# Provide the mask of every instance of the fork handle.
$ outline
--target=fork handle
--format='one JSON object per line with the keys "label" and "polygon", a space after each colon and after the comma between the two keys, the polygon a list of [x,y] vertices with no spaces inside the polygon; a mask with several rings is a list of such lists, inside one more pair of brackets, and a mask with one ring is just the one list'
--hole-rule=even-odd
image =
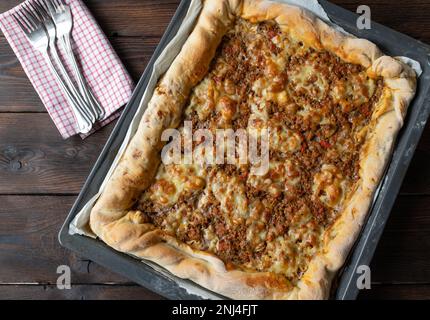
{"label": "fork handle", "polygon": [[77,80],[80,91],[87,101],[92,107],[97,116],[98,120],[102,120],[105,116],[105,111],[94,96],[85,79],[79,68],[76,58],[73,51],[71,42],[70,35],[65,35],[59,39],[62,46],[68,56],[74,70]]}
{"label": "fork handle", "polygon": [[78,128],[80,133],[88,133],[92,128],[92,122],[81,108],[73,95],[64,83],[59,74],[55,68],[53,63],[48,53],[43,53],[44,57],[48,65],[55,77],[59,85],[65,94],[70,106],[77,121]]}
{"label": "fork handle", "polygon": [[60,58],[57,50],[54,43],[54,45],[50,45],[49,49],[51,54],[63,77],[69,90],[74,97],[76,101],[83,111],[89,118],[92,123],[94,123],[96,119],[96,114],[94,114],[87,102],[83,98],[80,93],[75,86]]}

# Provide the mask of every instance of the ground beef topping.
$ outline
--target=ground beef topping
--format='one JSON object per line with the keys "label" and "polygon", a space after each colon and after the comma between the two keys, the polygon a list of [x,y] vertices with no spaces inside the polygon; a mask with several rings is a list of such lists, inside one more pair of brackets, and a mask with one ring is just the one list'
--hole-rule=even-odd
{"label": "ground beef topping", "polygon": [[323,232],[333,224],[342,208],[345,200],[359,177],[360,151],[365,139],[365,129],[370,123],[375,105],[382,95],[383,83],[381,79],[370,79],[363,67],[347,63],[329,52],[315,50],[289,37],[273,22],[254,24],[238,19],[236,26],[224,38],[211,65],[209,73],[194,89],[185,112],[184,120],[192,122],[193,130],[208,129],[215,134],[217,129],[234,129],[266,128],[270,130],[270,167],[264,176],[250,176],[250,164],[177,164],[161,165],[153,185],[144,192],[136,207],[146,215],[153,224],[196,249],[213,253],[223,260],[229,268],[277,273],[294,282],[298,280],[306,270],[308,262],[319,251]]}

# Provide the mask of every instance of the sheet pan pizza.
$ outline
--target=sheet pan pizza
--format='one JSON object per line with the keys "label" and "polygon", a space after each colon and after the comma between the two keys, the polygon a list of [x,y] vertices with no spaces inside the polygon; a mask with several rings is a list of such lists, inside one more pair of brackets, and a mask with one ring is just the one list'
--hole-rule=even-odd
{"label": "sheet pan pizza", "polygon": [[[394,143],[416,89],[416,75],[409,67],[397,59],[385,55],[371,42],[341,33],[301,8],[264,0],[206,0],[197,23],[178,56],[158,83],[137,131],[92,212],[90,222],[91,229],[105,243],[119,251],[157,263],[178,277],[189,279],[210,290],[234,299],[323,299],[328,297],[333,277],[342,265],[359,233],[391,154]],[[231,164],[173,163],[166,164],[161,161],[161,152],[165,144],[161,136],[168,128],[183,131],[185,122],[192,123],[192,130],[206,129],[215,134],[220,129],[243,130],[247,132],[269,131],[269,165],[263,175],[253,175],[249,163],[239,162]],[[194,141],[193,146],[198,148],[200,141]]]}

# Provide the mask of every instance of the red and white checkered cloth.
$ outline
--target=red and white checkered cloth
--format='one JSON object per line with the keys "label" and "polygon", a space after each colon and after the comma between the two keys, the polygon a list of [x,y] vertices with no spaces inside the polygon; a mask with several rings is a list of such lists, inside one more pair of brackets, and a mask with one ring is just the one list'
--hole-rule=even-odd
{"label": "red and white checkered cloth", "polygon": [[[134,83],[107,39],[90,12],[81,0],[64,0],[70,5],[74,19],[73,38],[73,48],[85,77],[95,96],[106,111],[106,119],[95,125],[91,133],[112,121],[120,115],[118,110],[128,102],[134,88]],[[41,54],[33,48],[12,16],[13,13],[20,9],[22,4],[0,15],[0,27],[47,110],[64,139],[77,134],[76,121],[66,99]],[[62,53],[64,62],[70,71],[67,60]],[[80,136],[84,138],[90,134]]]}

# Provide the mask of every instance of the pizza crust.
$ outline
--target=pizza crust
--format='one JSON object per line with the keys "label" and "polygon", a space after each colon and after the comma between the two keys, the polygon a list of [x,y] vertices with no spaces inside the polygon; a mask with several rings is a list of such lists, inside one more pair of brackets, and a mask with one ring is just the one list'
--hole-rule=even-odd
{"label": "pizza crust", "polygon": [[[107,185],[91,213],[90,222],[91,229],[102,240],[116,250],[157,263],[178,277],[189,279],[210,290],[234,299],[321,299],[328,298],[332,279],[345,261],[350,250],[360,231],[376,190],[390,157],[397,133],[403,124],[403,120],[416,89],[416,75],[408,66],[394,58],[386,56],[371,42],[342,34],[306,11],[297,7],[263,0],[206,0],[194,30],[185,43],[181,51],[159,83],[137,130]],[[307,270],[296,286],[287,285],[280,276],[266,272],[245,272],[237,270],[227,270],[223,262],[214,255],[196,250],[157,229],[154,225],[145,223],[139,212],[130,211],[137,198],[151,183],[160,162],[160,153],[163,146],[160,137],[165,129],[178,127],[186,100],[191,90],[205,75],[223,36],[232,25],[236,16],[255,22],[275,20],[283,30],[317,50],[325,49],[340,57],[346,62],[359,64],[367,68],[369,75],[382,76],[385,84],[382,96],[373,113],[370,125],[370,135],[362,149],[360,177],[355,191],[333,226],[326,231],[320,253],[313,257]]]}

